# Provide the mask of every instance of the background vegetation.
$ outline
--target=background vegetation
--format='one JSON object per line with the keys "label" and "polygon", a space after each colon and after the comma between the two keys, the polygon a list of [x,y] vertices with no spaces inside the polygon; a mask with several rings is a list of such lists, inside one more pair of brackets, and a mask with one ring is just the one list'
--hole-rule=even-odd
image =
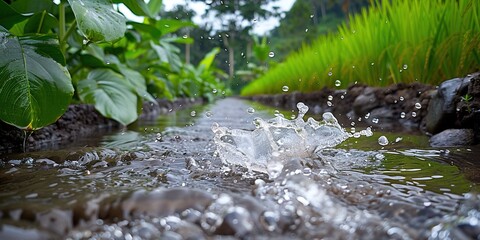
{"label": "background vegetation", "polygon": [[370,8],[362,10],[361,14],[351,15],[348,24],[344,23],[336,33],[321,36],[310,45],[305,45],[297,52],[289,56],[286,61],[243,89],[242,94],[247,95],[282,92],[282,86],[288,86],[290,90],[308,92],[327,87],[339,87],[344,88],[353,83],[363,83],[376,86],[382,86],[400,82],[418,82],[432,84],[437,84],[447,79],[463,75],[478,70],[480,63],[480,5],[478,1],[470,0],[444,0],[420,1],[398,0],[396,1],[375,1]]}
{"label": "background vegetation", "polygon": [[[179,29],[196,26],[191,22],[161,17],[162,1],[151,0],[148,4],[142,1],[125,1],[115,0],[113,4],[108,0],[62,0],[57,4],[49,0],[41,0],[33,2],[28,0],[0,1],[0,107],[0,120],[25,130],[35,130],[56,121],[66,110],[71,101],[93,104],[100,113],[125,125],[129,124],[137,119],[144,100],[155,102],[155,98],[200,97],[209,99],[226,94],[224,85],[219,78],[223,73],[214,67],[213,60],[219,52],[218,48],[209,49],[195,65],[183,62],[179,55],[181,50],[174,44],[191,44],[194,40],[186,36],[177,34]],[[115,9],[117,3],[124,3],[134,14],[145,17],[144,23],[128,22],[124,16]]]}

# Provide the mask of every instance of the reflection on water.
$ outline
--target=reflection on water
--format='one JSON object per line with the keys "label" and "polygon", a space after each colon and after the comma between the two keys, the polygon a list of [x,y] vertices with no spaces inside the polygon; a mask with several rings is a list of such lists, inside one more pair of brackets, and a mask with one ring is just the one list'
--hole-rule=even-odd
{"label": "reflection on water", "polygon": [[[357,136],[348,129],[351,137],[335,147],[329,146],[302,157],[290,156],[283,163],[283,168],[274,179],[264,173],[248,171],[247,166],[226,164],[214,153],[217,149],[211,128],[214,122],[229,129],[255,130],[252,120],[257,117],[268,119],[275,114],[274,110],[234,99],[224,99],[213,105],[180,111],[154,119],[142,121],[121,131],[63,149],[1,156],[0,179],[0,239],[47,239],[56,238],[87,239],[170,239],[253,238],[259,237],[293,239],[323,238],[338,239],[475,239],[480,233],[480,202],[478,198],[479,147],[443,149],[431,149],[425,136],[400,133],[384,133],[373,129],[373,137]],[[383,135],[389,143],[381,146],[377,140]]]}

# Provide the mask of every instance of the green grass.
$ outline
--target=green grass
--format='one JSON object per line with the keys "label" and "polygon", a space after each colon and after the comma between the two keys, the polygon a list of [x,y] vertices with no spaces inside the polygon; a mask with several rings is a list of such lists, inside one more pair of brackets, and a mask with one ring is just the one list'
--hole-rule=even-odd
{"label": "green grass", "polygon": [[[310,92],[326,87],[345,88],[354,83],[361,83],[373,86],[384,86],[399,82],[407,83],[418,82],[435,85],[451,78],[462,76],[478,70],[480,66],[480,2],[475,0],[394,0],[390,1],[374,1],[369,9],[363,9],[361,13],[351,16],[349,26],[343,24],[339,29],[338,33],[321,36],[309,46],[304,46],[262,77],[252,82],[242,90],[242,95],[269,94],[282,93],[282,86],[288,86],[290,91]],[[336,80],[340,80],[341,86],[335,86]]]}

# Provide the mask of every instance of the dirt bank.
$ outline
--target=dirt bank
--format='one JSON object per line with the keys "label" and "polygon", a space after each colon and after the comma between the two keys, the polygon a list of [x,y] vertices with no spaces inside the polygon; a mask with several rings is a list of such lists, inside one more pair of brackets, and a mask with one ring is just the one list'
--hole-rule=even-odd
{"label": "dirt bank", "polygon": [[[76,105],[70,105],[68,109],[63,116],[58,119],[55,123],[36,131],[32,132],[26,141],[26,146],[27,150],[34,150],[47,147],[50,148],[57,148],[72,142],[81,137],[101,134],[124,127],[114,120],[106,118],[96,111],[93,105],[78,104]],[[201,99],[181,99],[173,101],[162,100],[158,99],[158,104],[150,103],[144,103],[140,119],[154,117],[160,114],[166,114],[175,110],[195,104],[199,104],[203,102]],[[5,152],[17,152],[23,150],[23,143],[25,135],[23,131],[5,123],[0,120],[0,153]]]}

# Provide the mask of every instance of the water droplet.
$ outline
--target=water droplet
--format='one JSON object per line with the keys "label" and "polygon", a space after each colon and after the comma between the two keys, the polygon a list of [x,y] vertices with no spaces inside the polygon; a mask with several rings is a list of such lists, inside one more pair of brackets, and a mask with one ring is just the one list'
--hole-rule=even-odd
{"label": "water droplet", "polygon": [[395,141],[397,143],[401,141],[402,140],[404,139],[400,137],[397,137]]}
{"label": "water droplet", "polygon": [[338,87],[341,85],[341,81],[340,80],[336,80],[335,82],[335,86]]}
{"label": "water droplet", "polygon": [[377,118],[373,118],[372,121],[373,123],[378,124],[379,123],[379,119]]}
{"label": "water droplet", "polygon": [[196,115],[196,111],[191,111],[190,116],[195,117]]}
{"label": "water droplet", "polygon": [[405,118],[406,115],[405,112],[401,112],[400,116],[402,119]]}
{"label": "water droplet", "polygon": [[247,110],[247,111],[249,114],[253,114],[255,111],[255,109],[251,107],[250,106]]}
{"label": "water droplet", "polygon": [[373,62],[372,61],[371,66],[374,66],[375,63]]}
{"label": "water droplet", "polygon": [[156,141],[161,141],[162,139],[162,134],[161,133],[157,133],[156,136]]}
{"label": "water droplet", "polygon": [[399,99],[400,101],[404,101],[404,97],[402,95]]}
{"label": "water droplet", "polygon": [[276,55],[275,54],[274,52],[269,52],[269,57],[272,58]]}
{"label": "water droplet", "polygon": [[189,37],[187,35],[183,35],[183,39],[185,39]]}
{"label": "water droplet", "polygon": [[311,175],[312,171],[311,168],[307,167],[303,169],[303,174],[307,176]]}
{"label": "water droplet", "polygon": [[417,115],[417,113],[416,112],[412,112],[412,117],[416,117]]}
{"label": "water droplet", "polygon": [[404,70],[407,70],[408,66],[407,64],[404,64],[403,67]]}
{"label": "water droplet", "polygon": [[213,89],[212,92],[213,93],[215,94],[219,91],[217,89]]}
{"label": "water droplet", "polygon": [[352,65],[352,68],[355,69],[355,65]]}
{"label": "water droplet", "polygon": [[284,92],[288,92],[289,91],[289,87],[285,85],[285,86],[282,87],[282,91]]}
{"label": "water droplet", "polygon": [[307,28],[306,27],[305,32],[308,32],[309,29]]}
{"label": "water droplet", "polygon": [[367,113],[364,118],[367,119],[370,117],[370,113]]}
{"label": "water droplet", "polygon": [[205,114],[206,117],[209,118],[214,114],[210,111],[206,111]]}
{"label": "water droplet", "polygon": [[332,102],[328,101],[327,102],[327,106],[331,107],[333,105]]}
{"label": "water droplet", "polygon": [[332,72],[328,72],[328,76],[332,76],[334,74]]}
{"label": "water droplet", "polygon": [[206,0],[205,3],[209,5],[213,3],[213,0]]}
{"label": "water droplet", "polygon": [[388,140],[385,136],[380,136],[378,139],[378,141],[379,145],[384,146],[388,145],[389,141]]}
{"label": "water droplet", "polygon": [[310,18],[313,18],[314,17],[313,13],[311,16],[310,14]]}
{"label": "water droplet", "polygon": [[423,106],[419,103],[415,103],[415,108],[417,109],[421,109],[422,107]]}
{"label": "water droplet", "polygon": [[333,96],[331,95],[329,95],[328,98],[329,101],[332,101],[333,100]]}

